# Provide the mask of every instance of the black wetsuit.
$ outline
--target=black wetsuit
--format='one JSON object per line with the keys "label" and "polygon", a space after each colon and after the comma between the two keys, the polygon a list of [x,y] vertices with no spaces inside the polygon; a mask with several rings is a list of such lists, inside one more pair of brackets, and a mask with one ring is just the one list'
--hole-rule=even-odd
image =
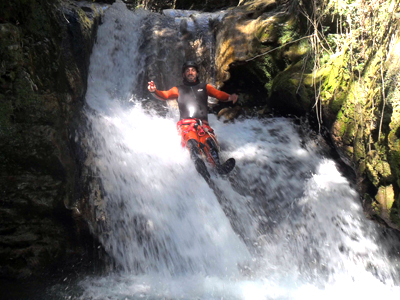
{"label": "black wetsuit", "polygon": [[191,84],[187,83],[177,87],[179,92],[178,103],[180,114],[180,119],[185,119],[194,118],[208,121],[208,105],[207,84],[203,83],[199,83]]}

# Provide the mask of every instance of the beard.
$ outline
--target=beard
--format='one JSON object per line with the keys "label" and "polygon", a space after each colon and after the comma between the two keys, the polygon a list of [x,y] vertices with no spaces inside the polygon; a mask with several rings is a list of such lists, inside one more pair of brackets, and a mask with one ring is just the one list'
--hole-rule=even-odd
{"label": "beard", "polygon": [[186,75],[186,80],[189,82],[196,82],[197,78],[196,76],[192,75],[188,75],[187,77]]}

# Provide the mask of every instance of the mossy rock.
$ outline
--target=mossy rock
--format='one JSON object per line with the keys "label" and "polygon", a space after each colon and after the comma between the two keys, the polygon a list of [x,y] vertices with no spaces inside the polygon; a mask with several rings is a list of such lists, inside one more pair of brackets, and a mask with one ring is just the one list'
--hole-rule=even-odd
{"label": "mossy rock", "polygon": [[354,162],[359,163],[366,157],[366,146],[364,140],[364,131],[362,127],[358,125],[358,127],[357,132],[355,136],[353,146],[354,144],[354,156],[353,158]]}
{"label": "mossy rock", "polygon": [[351,77],[349,72],[346,67],[347,61],[347,48],[342,51],[331,56],[328,62],[324,64],[322,68],[317,73],[315,79],[317,83],[321,85],[321,99],[324,110],[324,119],[327,123],[328,127],[333,124],[342,108],[343,104],[347,101],[347,98],[350,93],[351,85]]}
{"label": "mossy rock", "polygon": [[304,75],[302,61],[290,66],[286,69],[278,74],[273,80],[270,92],[268,103],[270,107],[285,113],[299,115],[303,115],[311,110],[313,104],[314,92],[312,86],[307,84],[307,77],[305,74]]}
{"label": "mossy rock", "polygon": [[278,33],[276,29],[276,24],[271,19],[267,19],[263,23],[259,25],[255,32],[255,37],[257,41],[263,44],[264,43],[273,43],[277,41],[278,37]]}
{"label": "mossy rock", "polygon": [[[36,226],[46,228],[46,235],[40,234],[38,240],[26,242],[33,247],[39,247],[43,253],[55,250],[61,255],[48,257],[19,255],[19,259],[24,261],[23,268],[14,261],[4,257],[5,241],[17,238],[10,231],[0,237],[0,260],[6,262],[0,266],[0,276],[19,277],[36,273],[42,268],[66,256],[70,251],[82,251],[68,241],[67,233],[74,240],[77,236],[77,232],[71,232],[60,223],[59,218],[71,220],[71,213],[64,204],[70,199],[77,199],[74,194],[76,167],[71,147],[71,142],[67,135],[78,118],[77,112],[81,109],[86,86],[90,52],[100,20],[99,10],[81,9],[74,1],[46,0],[14,0],[0,3],[0,135],[0,186],[2,193],[2,204],[13,214],[28,223],[26,231],[34,231]],[[12,253],[21,252],[17,244]],[[6,221],[0,218],[0,227]]]}
{"label": "mossy rock", "polygon": [[374,186],[379,187],[384,184],[392,181],[393,177],[390,164],[385,160],[385,157],[380,154],[377,150],[373,150],[368,153],[368,156],[366,162],[366,170],[368,178],[372,182]]}
{"label": "mossy rock", "polygon": [[335,135],[341,138],[343,144],[346,145],[353,145],[357,128],[357,124],[352,120],[347,118],[343,118],[336,120],[338,121],[334,124],[339,128],[339,130],[335,130]]}
{"label": "mossy rock", "polygon": [[[310,47],[308,40],[303,39],[297,43],[294,43],[288,46],[288,49],[283,51],[283,57],[287,58],[290,62],[295,63],[296,63],[310,53],[311,50]],[[306,67],[307,71],[308,71],[309,67]]]}
{"label": "mossy rock", "polygon": [[400,187],[400,140],[396,134],[397,130],[395,131],[391,131],[388,136],[388,145],[389,149],[388,154],[388,161],[393,171],[393,176],[395,177],[394,182],[397,186],[398,187]]}
{"label": "mossy rock", "polygon": [[380,207],[380,217],[386,221],[386,222],[391,223],[390,215],[392,207],[395,201],[395,196],[392,184],[388,186],[380,186],[376,195],[375,198]]}

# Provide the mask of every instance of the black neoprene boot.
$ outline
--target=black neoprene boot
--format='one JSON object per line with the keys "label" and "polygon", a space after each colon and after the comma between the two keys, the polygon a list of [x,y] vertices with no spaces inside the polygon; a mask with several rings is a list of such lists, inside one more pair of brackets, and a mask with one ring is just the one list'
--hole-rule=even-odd
{"label": "black neoprene boot", "polygon": [[212,156],[214,160],[216,169],[218,174],[222,175],[226,175],[227,174],[233,169],[235,165],[235,161],[233,158],[229,158],[225,163],[221,164],[220,161],[218,152],[218,148],[214,140],[210,139],[207,139],[206,141],[210,148],[210,153]]}

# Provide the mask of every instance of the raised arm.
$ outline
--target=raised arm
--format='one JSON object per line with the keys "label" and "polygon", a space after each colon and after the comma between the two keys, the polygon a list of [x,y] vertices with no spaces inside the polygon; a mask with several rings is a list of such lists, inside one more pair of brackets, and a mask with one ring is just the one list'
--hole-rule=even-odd
{"label": "raised arm", "polygon": [[236,103],[238,96],[235,94],[229,94],[219,90],[213,87],[212,85],[208,84],[207,85],[207,93],[208,95],[217,99],[224,102],[231,101],[234,103],[232,104]]}
{"label": "raised arm", "polygon": [[154,82],[153,81],[149,81],[151,82],[148,82],[148,89],[157,99],[162,100],[170,100],[177,99],[179,95],[178,88],[176,87],[174,87],[167,91],[160,91],[156,89],[156,86]]}

